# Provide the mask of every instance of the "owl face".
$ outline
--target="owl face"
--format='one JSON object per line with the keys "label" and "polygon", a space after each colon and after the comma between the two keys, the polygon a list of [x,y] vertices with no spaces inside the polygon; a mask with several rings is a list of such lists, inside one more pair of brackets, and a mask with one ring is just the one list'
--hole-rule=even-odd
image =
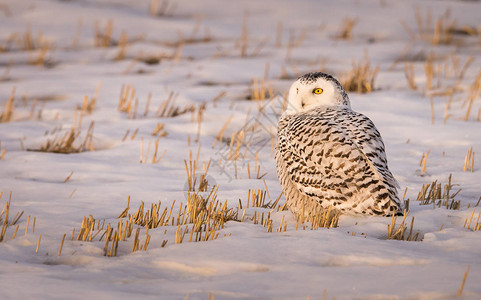
{"label": "owl face", "polygon": [[292,84],[289,93],[288,100],[289,104],[286,111],[286,114],[293,114],[309,110],[319,106],[350,106],[348,97],[341,85],[334,77],[320,72],[309,73],[301,77]]}

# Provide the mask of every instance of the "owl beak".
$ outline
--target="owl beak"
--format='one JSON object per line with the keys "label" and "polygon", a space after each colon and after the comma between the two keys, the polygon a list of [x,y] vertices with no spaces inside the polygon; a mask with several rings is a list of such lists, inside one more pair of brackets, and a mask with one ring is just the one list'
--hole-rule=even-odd
{"label": "owl beak", "polygon": [[302,97],[298,97],[300,101],[299,102],[301,107],[299,108],[304,109],[305,105],[305,103],[306,103],[304,98]]}

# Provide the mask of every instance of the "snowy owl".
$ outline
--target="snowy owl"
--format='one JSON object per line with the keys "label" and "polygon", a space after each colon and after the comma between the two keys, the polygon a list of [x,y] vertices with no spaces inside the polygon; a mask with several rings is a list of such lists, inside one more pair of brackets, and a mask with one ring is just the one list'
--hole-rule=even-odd
{"label": "snowy owl", "polygon": [[319,72],[305,74],[293,83],[289,91],[287,108],[279,120],[276,156],[278,176],[289,208],[294,212],[306,215],[308,211],[320,210],[330,206],[343,214],[388,215],[401,214],[401,206],[397,192],[398,184],[388,168],[384,145],[380,134],[371,120],[362,114],[356,112],[351,109],[348,95],[339,82],[332,76]]}

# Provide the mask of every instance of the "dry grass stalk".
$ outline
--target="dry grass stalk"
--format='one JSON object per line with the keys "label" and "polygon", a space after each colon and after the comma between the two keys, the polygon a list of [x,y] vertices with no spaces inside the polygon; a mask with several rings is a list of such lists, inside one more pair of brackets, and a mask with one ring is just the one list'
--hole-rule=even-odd
{"label": "dry grass stalk", "polygon": [[146,239],[144,243],[143,250],[144,251],[146,251],[150,241],[151,236],[150,235],[146,235]]}
{"label": "dry grass stalk", "polygon": [[260,41],[257,45],[252,51],[248,51],[249,47],[248,42],[249,44],[249,36],[247,22],[247,16],[248,16],[247,12],[244,12],[242,23],[241,31],[241,35],[240,39],[236,41],[236,45],[235,46],[239,48],[240,52],[239,54],[242,58],[250,56],[257,56],[265,45],[267,43],[268,39],[266,38]]}
{"label": "dry grass stalk", "polygon": [[168,17],[172,16],[176,8],[176,4],[174,1],[170,2],[169,0],[162,0],[162,2],[159,0],[151,0],[149,7],[149,12],[151,16],[158,17]]}
{"label": "dry grass stalk", "polygon": [[129,128],[124,135],[121,141],[124,142],[127,138],[130,133],[130,132]]}
{"label": "dry grass stalk", "polygon": [[[105,232],[103,236],[105,242],[104,247],[104,256],[108,256],[110,257],[115,256],[117,255],[117,251],[119,239],[120,232],[117,230],[114,231],[113,227],[111,227],[109,223]],[[109,252],[109,244],[111,240],[112,242]],[[120,227],[120,223],[118,224],[119,226],[117,227]]]}
{"label": "dry grass stalk", "polygon": [[404,65],[404,71],[405,77],[411,90],[417,90],[417,86],[415,82],[415,77],[413,65],[412,63],[405,62]]}
{"label": "dry grass stalk", "polygon": [[252,82],[251,87],[251,92],[249,96],[248,97],[249,100],[256,100],[254,101],[270,99],[274,97],[274,93],[270,83],[266,83],[264,78],[263,77],[260,81],[255,77]]}
{"label": "dry grass stalk", "polygon": [[[33,119],[34,118],[34,114],[35,110],[38,100],[36,97],[33,101],[32,105],[30,110],[29,119]],[[41,111],[39,111],[39,120],[41,117]]]}
{"label": "dry grass stalk", "polygon": [[226,122],[224,124],[221,128],[219,132],[216,136],[215,140],[212,145],[212,148],[214,148],[218,142],[220,147],[222,146],[222,142],[224,138],[224,132],[232,119],[233,115],[230,115]]}
{"label": "dry grass stalk", "polygon": [[[473,61],[473,57],[468,57],[462,65],[459,56],[451,55],[440,63],[434,63],[435,59],[434,53],[431,51],[424,65],[426,84],[423,94],[430,96],[431,116],[431,120],[434,125],[434,97],[439,96],[448,97],[448,101],[445,105],[443,120],[446,125],[447,119],[453,116],[449,112],[455,93],[464,91],[461,85],[461,82],[467,70]],[[481,72],[480,72],[473,83],[470,87],[465,101],[463,103],[463,107],[466,107],[466,113],[463,118],[465,121],[469,120],[474,101],[481,93]],[[447,86],[443,87],[443,80],[449,80]],[[481,111],[479,117],[481,120]]]}
{"label": "dry grass stalk", "polygon": [[[25,211],[23,211],[19,213],[18,211],[9,223],[10,214],[11,200],[12,196],[12,192],[10,192],[8,201],[6,201],[2,210],[0,213],[0,223],[2,224],[0,232],[0,242],[2,242],[5,236],[8,227],[14,225],[19,221],[22,216],[24,212]],[[18,225],[17,227],[13,237],[14,238],[18,229]],[[4,192],[0,192],[0,200],[1,198]]]}
{"label": "dry grass stalk", "polygon": [[160,104],[160,105],[157,110],[156,115],[159,117],[163,118],[174,117],[184,114],[188,112],[193,112],[196,110],[196,106],[192,104],[190,105],[185,105],[183,109],[179,106],[175,105],[175,101],[178,96],[178,94],[174,92],[170,92],[168,98]]}
{"label": "dry grass stalk", "polygon": [[465,160],[463,170],[464,172],[469,171],[474,172],[474,165],[475,151],[474,153],[472,147],[470,147],[467,151],[467,153],[465,157]]}
{"label": "dry grass stalk", "polygon": [[74,171],[71,171],[71,172],[64,181],[64,183],[65,183],[70,180],[71,176],[72,177],[74,173]]}
{"label": "dry grass stalk", "polygon": [[[424,93],[433,96],[449,96],[448,107],[449,108],[452,101],[452,98],[455,92],[461,92],[464,90],[460,85],[461,82],[467,70],[474,60],[471,56],[465,61],[464,65],[461,65],[460,58],[454,55],[451,55],[439,63],[435,63],[435,54],[431,51],[426,60],[424,66],[426,82]],[[453,83],[449,81],[447,86],[443,88],[443,80],[455,81]],[[465,101],[468,102],[469,98]],[[466,106],[466,103],[462,104]]]}
{"label": "dry grass stalk", "polygon": [[[263,177],[268,173],[265,173],[261,175],[260,172],[260,164],[258,164],[258,152],[256,152],[255,163],[254,165],[255,179],[263,179]],[[249,161],[247,164],[248,168],[249,178],[250,180],[250,176]],[[244,156],[245,158],[245,155]]]}
{"label": "dry grass stalk", "polygon": [[64,242],[66,235],[65,233],[62,238],[62,239],[58,253],[58,256],[60,256],[63,248]]}
{"label": "dry grass stalk", "polygon": [[[448,113],[450,106],[450,101],[448,101],[445,105],[444,113],[443,118],[443,122],[446,126],[447,123],[447,120],[452,117],[452,114]],[[452,99],[452,95],[451,93],[450,100]]]}
{"label": "dry grass stalk", "polygon": [[78,234],[76,240],[81,241],[92,241],[94,229],[95,229],[95,220],[91,214],[89,217],[83,217],[82,224]]}
{"label": "dry grass stalk", "polygon": [[[133,86],[127,85],[126,86],[122,85],[118,103],[118,110],[121,112],[127,113],[129,119],[134,119],[136,118],[137,110],[138,100],[135,96],[135,89]],[[134,101],[135,98],[135,103]]]}
{"label": "dry grass stalk", "polygon": [[463,120],[467,121],[469,120],[469,116],[470,116],[473,104],[475,99],[479,98],[479,97],[481,93],[481,70],[476,77],[475,81],[470,85],[467,100],[466,98],[467,106],[466,113]]}
{"label": "dry grass stalk", "polygon": [[22,33],[15,32],[9,35],[4,44],[5,45],[0,45],[0,52],[14,51],[14,44],[16,44],[18,50],[25,51],[31,51],[44,48],[46,47],[50,48],[52,44],[49,40],[44,37],[42,31],[35,34],[32,32],[30,27],[27,27],[26,31]]}
{"label": "dry grass stalk", "polygon": [[452,174],[450,174],[447,185],[446,183],[443,188],[442,184],[437,182],[437,179],[431,183],[427,183],[423,185],[420,192],[419,192],[416,200],[420,201],[419,205],[428,205],[432,204],[433,208],[436,207],[444,207],[447,209],[460,210],[460,200],[456,201],[455,198],[459,193],[462,190],[460,189],[453,193],[452,190],[454,185],[452,183]]}
{"label": "dry grass stalk", "polygon": [[199,43],[207,43],[213,40],[210,32],[208,28],[206,26],[204,29],[204,34],[203,36],[199,35],[200,30],[201,26],[201,19],[198,19],[195,24],[191,32],[188,36],[184,36],[184,34],[180,31],[178,31],[178,35],[179,37],[178,41],[172,44],[169,43],[170,46],[176,46],[188,44]]}
{"label": "dry grass stalk", "polygon": [[[10,201],[6,202],[6,203],[2,212],[0,215],[0,218],[5,212],[5,218],[3,221],[2,230],[1,228],[0,235],[0,242],[3,241],[4,237],[5,236],[8,224],[9,211],[10,207]],[[0,220],[1,222],[1,218]]]}
{"label": "dry grass stalk", "polygon": [[452,20],[450,14],[450,10],[448,9],[441,15],[440,15],[433,25],[433,20],[432,15],[430,10],[427,10],[424,16],[418,7],[415,12],[416,21],[417,25],[417,33],[412,29],[403,21],[402,24],[408,33],[413,39],[417,39],[428,42],[433,45],[448,44],[452,44],[454,40],[453,37],[453,33],[455,32],[456,24],[456,20]]}
{"label": "dry grass stalk", "polygon": [[267,195],[270,200],[270,195],[266,182],[264,178],[261,180],[263,180],[264,186],[265,186]]}
{"label": "dry grass stalk", "polygon": [[305,29],[301,30],[299,34],[296,36],[295,30],[291,29],[290,31],[289,29],[289,35],[286,50],[286,55],[285,60],[287,63],[290,59],[292,54],[293,49],[299,47],[305,39],[307,36],[308,31]]}
{"label": "dry grass stalk", "polygon": [[[462,68],[460,68],[460,61],[459,57],[458,57],[453,54],[450,55],[450,56],[452,64],[452,73],[454,77],[458,80],[462,80],[467,70],[471,65],[474,60],[473,56],[468,57],[468,58],[465,62]],[[445,77],[447,77],[446,74]]]}
{"label": "dry grass stalk", "polygon": [[[106,229],[99,239],[100,242],[104,238],[104,256],[116,256],[117,254],[118,245],[119,241],[126,241],[127,238],[131,236],[133,229],[132,217],[130,220],[126,221],[124,227],[122,219],[117,225],[116,229],[109,223]],[[84,217],[82,223],[80,231],[77,237],[77,240],[84,241],[91,241],[104,229],[105,219],[100,226],[100,220],[98,220],[95,235],[94,233],[96,220],[90,214],[90,217]],[[64,234],[61,245],[59,251],[60,256],[66,234]],[[75,227],[72,232],[72,241],[75,233]],[[110,243],[110,249],[108,248]]]}
{"label": "dry grass stalk", "polygon": [[197,133],[196,142],[198,142],[200,137],[201,131],[201,126],[203,119],[204,113],[206,108],[206,104],[204,103],[198,105],[197,113],[196,117],[197,125]]}
{"label": "dry grass stalk", "polygon": [[151,92],[149,92],[146,103],[144,113],[144,117],[146,117],[148,115],[149,109],[150,104],[152,95]]}
{"label": "dry grass stalk", "polygon": [[[127,66],[122,73],[124,75],[126,75],[130,73],[135,66],[139,61],[143,61],[142,58],[142,52],[140,51],[131,61]],[[140,70],[139,68],[138,73]]]}
{"label": "dry grass stalk", "polygon": [[32,65],[39,66],[47,66],[53,63],[48,59],[47,58],[47,54],[50,49],[51,51],[51,45],[47,44],[43,46],[38,50],[38,54],[36,56],[32,56],[28,59],[28,63]]}
{"label": "dry grass stalk", "polygon": [[16,88],[14,87],[13,86],[11,94],[4,107],[1,113],[0,114],[0,123],[3,123],[10,122],[13,114],[14,108],[15,108],[13,103],[14,103],[15,92]]}
{"label": "dry grass stalk", "polygon": [[216,106],[218,101],[224,97],[227,93],[226,91],[221,91],[220,93],[215,96],[212,100],[212,102],[215,108],[216,107],[218,106]]}
{"label": "dry grass stalk", "polygon": [[160,136],[155,142],[154,145],[154,154],[152,158],[152,163],[157,163],[162,159],[166,152],[166,150],[165,149],[163,153],[158,156],[158,151],[159,147],[158,145],[160,140]]}
{"label": "dry grass stalk", "polygon": [[[313,205],[310,203],[306,204],[304,200],[303,205],[302,213],[296,214],[296,231],[302,225],[303,230],[310,228],[310,230],[317,230],[321,228],[333,228],[338,227],[338,223],[340,214],[337,210],[333,209],[330,205],[328,208],[323,208],[318,205]],[[286,209],[286,202],[280,209],[281,211]],[[309,227],[306,227],[305,222],[310,223]]]}
{"label": "dry grass stalk", "polygon": [[136,128],[136,129],[132,134],[130,138],[130,140],[134,140],[139,130],[139,128]]}
{"label": "dry grass stalk", "polygon": [[149,229],[156,228],[169,225],[170,217],[172,213],[174,205],[172,205],[169,212],[167,207],[163,210],[161,215],[160,212],[161,203],[160,201],[156,204],[151,204],[150,209],[151,210],[147,209],[144,213],[144,202],[141,202],[141,204],[134,215],[128,215],[128,220],[133,224],[144,227]]}
{"label": "dry grass stalk", "polygon": [[93,110],[95,109],[95,105],[98,98],[98,94],[101,86],[101,82],[99,82],[96,89],[94,96],[89,99],[89,97],[85,95],[81,106],[79,107],[82,114],[92,114]]}
{"label": "dry grass stalk", "polygon": [[11,33],[6,40],[4,44],[0,44],[0,52],[5,52],[12,51],[12,46],[14,43],[14,42],[18,35],[18,33]]}
{"label": "dry grass stalk", "polygon": [[69,196],[68,199],[71,199],[76,191],[77,190],[75,187]]}
{"label": "dry grass stalk", "polygon": [[97,99],[93,98],[89,101],[89,100],[88,96],[84,96],[84,97],[80,110],[83,114],[90,114],[92,113],[95,106],[95,102],[96,100]]}
{"label": "dry grass stalk", "polygon": [[165,124],[166,123],[157,123],[155,128],[153,132],[152,133],[153,136],[163,137],[167,136],[167,132],[164,130]]}
{"label": "dry grass stalk", "polygon": [[372,68],[367,53],[364,59],[358,62],[353,62],[351,70],[341,76],[341,83],[346,91],[362,93],[367,93],[372,92],[375,88],[375,78],[379,70],[379,66]]}
{"label": "dry grass stalk", "polygon": [[401,52],[394,61],[388,69],[390,71],[394,70],[394,69],[398,63],[403,62],[424,62],[426,59],[425,50],[413,51],[412,50],[412,44],[407,44],[409,45],[405,46]]}
{"label": "dry grass stalk", "polygon": [[140,162],[141,164],[146,163],[150,161],[154,164],[160,162],[160,161],[167,151],[165,149],[159,156],[159,143],[161,136],[160,136],[155,140],[154,145],[154,149],[153,153],[152,160],[149,159],[149,154],[151,146],[151,141],[149,140],[147,148],[145,154],[144,153],[144,140],[145,139],[141,138]]}
{"label": "dry grass stalk", "polygon": [[355,26],[358,22],[358,18],[351,18],[347,17],[345,18],[344,18],[340,26],[339,33],[334,37],[337,39],[351,40],[352,38],[352,31]]}
{"label": "dry grass stalk", "polygon": [[114,60],[118,61],[122,60],[126,57],[128,41],[128,36],[126,32],[124,30],[121,34],[117,45],[118,49],[117,53],[114,59]]}
{"label": "dry grass stalk", "polygon": [[423,154],[419,164],[422,168],[421,172],[424,173],[426,172],[426,166],[428,155],[429,157],[430,150],[429,150],[425,153],[427,154],[423,153]]}
{"label": "dry grass stalk", "polygon": [[[249,189],[248,191],[248,195],[246,203],[246,208],[253,207],[257,207],[269,209],[272,209],[278,206],[278,203],[281,197],[281,194],[275,201],[269,200],[267,203],[266,200],[267,191],[260,189],[253,190]],[[239,202],[240,208],[241,209],[243,208],[242,204],[243,203]]]}
{"label": "dry grass stalk", "polygon": [[433,83],[434,71],[434,67],[433,63],[434,59],[434,55],[433,52],[431,52],[425,64],[425,68],[426,84],[426,91],[430,91],[431,90],[433,86],[432,81]]}
{"label": "dry grass stalk", "polygon": [[19,220],[22,216],[24,212],[25,211],[23,211],[19,213],[17,212],[11,223],[10,222],[9,226],[15,225]]}
{"label": "dry grass stalk", "polygon": [[116,218],[122,218],[126,217],[130,207],[130,196],[128,196],[127,205],[126,209]]}
{"label": "dry grass stalk", "polygon": [[17,42],[20,49],[26,50],[29,51],[37,49],[42,47],[43,43],[40,41],[44,41],[42,32],[38,33],[36,38],[34,38],[34,36],[32,32],[30,27],[28,27],[24,34],[19,38]]}
{"label": "dry grass stalk", "polygon": [[214,186],[208,196],[204,199],[198,192],[188,192],[187,217],[188,222],[192,224],[191,233],[189,239],[191,242],[195,232],[195,236],[194,241],[206,241],[216,239],[219,235],[218,231],[224,228],[224,224],[228,221],[237,219],[237,212],[227,207],[227,200],[223,203],[217,200],[217,192],[218,186]]}
{"label": "dry grass stalk", "polygon": [[419,231],[413,235],[414,215],[412,218],[410,226],[409,234],[406,236],[407,226],[406,219],[409,213],[410,212],[405,210],[403,218],[401,222],[396,229],[396,223],[397,217],[393,214],[391,221],[387,228],[387,239],[392,240],[416,241],[418,241],[419,235]]}
{"label": "dry grass stalk", "polygon": [[[210,241],[218,238],[220,230],[224,228],[226,222],[232,220],[245,221],[245,208],[242,220],[238,218],[239,207],[235,210],[227,207],[227,201],[221,203],[217,198],[217,192],[218,186],[213,186],[208,195],[204,197],[199,191],[188,191],[186,205],[180,204],[177,216],[173,215],[175,200],[170,207],[165,207],[162,211],[160,201],[157,205],[151,204],[150,210],[144,211],[144,203],[143,201],[134,215],[128,214],[129,206],[129,200],[126,208],[118,217],[126,217],[126,224],[123,230],[121,219],[115,231],[109,224],[103,236],[105,241],[104,251],[106,256],[115,256],[118,242],[123,241],[133,233],[133,225],[137,224],[132,251],[145,250],[150,240],[148,233],[149,228],[157,228],[161,226],[176,226],[175,244],[180,244],[187,240],[191,242]],[[280,197],[274,202],[265,202],[266,191],[258,190],[249,190],[249,197],[246,204],[256,207],[270,209],[276,207]],[[315,230],[322,227],[337,227],[338,215],[327,209],[323,215],[313,216],[311,229]],[[248,220],[254,220],[254,224],[261,224],[267,228],[267,232],[274,232],[273,220],[271,218],[271,212],[263,213],[255,212],[253,217]],[[287,230],[287,222],[283,218],[275,232],[283,232]],[[144,244],[140,244],[140,226],[146,227],[146,239]],[[168,241],[164,240],[161,247],[165,247]],[[193,172],[188,172],[188,176],[192,177]],[[238,205],[242,207],[240,200]],[[285,209],[285,205],[279,209]]]}
{"label": "dry grass stalk", "polygon": [[30,216],[28,216],[27,221],[26,227],[25,230],[25,234],[24,235],[26,236],[28,232],[29,224],[30,220]]}
{"label": "dry grass stalk", "polygon": [[248,37],[247,18],[247,14],[248,13],[244,12],[242,24],[242,28],[240,42],[240,57],[246,57],[247,55]]}
{"label": "dry grass stalk", "polygon": [[462,282],[458,290],[456,295],[457,297],[461,297],[463,292],[464,286],[469,272],[470,266],[468,265],[466,270],[464,274]]}
{"label": "dry grass stalk", "polygon": [[[12,81],[12,77],[9,76],[13,63],[14,62],[12,58],[8,63],[2,75],[0,75],[0,82]],[[0,50],[1,53],[1,49]],[[0,47],[1,48],[1,45]]]}
{"label": "dry grass stalk", "polygon": [[38,253],[39,248],[41,239],[41,235],[39,235],[39,238],[37,244],[35,253]]}
{"label": "dry grass stalk", "polygon": [[[300,208],[300,212],[295,214],[296,220],[296,229],[297,231],[302,224],[302,229],[310,228],[312,230],[317,230],[320,228],[330,228],[337,227],[339,219],[340,213],[338,210],[332,208],[331,206],[327,207],[323,207],[317,203],[313,203],[304,199]],[[286,201],[283,205],[278,207],[277,212],[281,211],[288,210]],[[311,224],[310,226],[305,224],[306,222]]]}
{"label": "dry grass stalk", "polygon": [[17,225],[17,226],[12,237],[12,240],[15,239],[16,235],[20,225]]}
{"label": "dry grass stalk", "polygon": [[111,19],[106,22],[104,31],[102,33],[99,27],[99,22],[95,22],[95,26],[94,31],[95,29],[94,38],[94,46],[99,47],[109,47],[115,44],[112,38],[114,24],[112,20]]}
{"label": "dry grass stalk", "polygon": [[[160,215],[160,202],[156,205],[151,205],[151,209],[144,212],[144,203],[142,202],[135,215],[129,215],[129,221],[140,226],[147,228],[156,228],[162,226],[177,225],[176,236],[176,244],[182,243],[187,234],[189,234],[189,242],[206,241],[216,239],[219,235],[218,231],[224,227],[225,222],[235,219],[237,214],[232,209],[227,209],[227,202],[222,203],[217,200],[217,188],[219,187],[214,186],[206,198],[205,198],[195,191],[188,191],[188,200],[185,207],[181,202],[177,218],[172,217],[172,223],[170,220],[175,202],[171,205],[170,210],[166,207]],[[138,234],[139,230],[137,230],[133,250],[139,249],[138,238]],[[162,247],[168,242],[164,240]],[[146,241],[148,244],[149,237]]]}
{"label": "dry grass stalk", "polygon": [[452,29],[455,27],[456,21],[454,20],[450,20],[450,11],[446,10],[444,14],[440,16],[436,22],[434,27],[434,31],[431,40],[431,44],[435,45],[442,44],[451,44],[453,37],[453,33]]}
{"label": "dry grass stalk", "polygon": [[481,213],[478,213],[477,220],[476,218],[476,223],[475,223],[473,228],[471,230],[471,224],[473,220],[473,216],[474,216],[475,211],[473,208],[473,212],[471,214],[470,218],[465,220],[464,227],[465,228],[468,230],[476,231],[480,231],[481,229],[481,225],[480,221]]}
{"label": "dry grass stalk", "polygon": [[52,139],[48,139],[45,144],[40,147],[40,149],[27,149],[30,151],[48,152],[59,153],[76,153],[94,150],[93,145],[93,139],[94,121],[91,122],[88,128],[87,132],[83,141],[78,142],[81,132],[81,116],[77,124],[76,118],[77,120],[77,111],[76,109],[74,123],[70,130],[63,135],[56,136]]}
{"label": "dry grass stalk", "polygon": [[186,160],[184,160],[187,176],[188,187],[188,191],[194,191],[205,192],[208,186],[207,175],[210,166],[211,160],[206,164],[208,165],[204,168],[204,172],[198,179],[196,175],[196,170],[199,165],[200,144],[199,146],[196,160],[192,160],[192,151],[189,151],[189,162]]}
{"label": "dry grass stalk", "polygon": [[173,60],[173,66],[177,65],[180,60],[182,56],[183,49],[185,44],[183,43],[179,43],[178,47],[175,50],[171,56]]}
{"label": "dry grass stalk", "polygon": [[284,215],[283,215],[279,226],[276,230],[276,232],[285,232],[287,228],[287,221],[284,221]]}
{"label": "dry grass stalk", "polygon": [[240,148],[244,145],[245,145],[245,135],[244,130],[242,130],[238,132],[235,131],[233,132],[230,140],[229,149],[228,153],[227,160],[234,160],[234,161],[240,158],[241,156]]}
{"label": "dry grass stalk", "polygon": [[[130,140],[134,140],[139,130],[139,128],[137,128],[132,134],[130,138]],[[123,142],[127,139],[129,134],[130,134],[130,130],[127,130],[122,139],[122,143]]]}

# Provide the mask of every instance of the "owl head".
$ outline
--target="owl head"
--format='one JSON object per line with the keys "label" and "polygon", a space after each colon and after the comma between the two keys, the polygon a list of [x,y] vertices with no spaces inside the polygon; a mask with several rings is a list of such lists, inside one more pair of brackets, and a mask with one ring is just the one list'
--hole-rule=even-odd
{"label": "owl head", "polygon": [[293,114],[309,110],[319,106],[343,106],[350,107],[349,97],[340,83],[333,76],[320,72],[315,72],[311,73],[308,73],[298,78],[290,87],[288,98],[288,106],[284,114]]}

